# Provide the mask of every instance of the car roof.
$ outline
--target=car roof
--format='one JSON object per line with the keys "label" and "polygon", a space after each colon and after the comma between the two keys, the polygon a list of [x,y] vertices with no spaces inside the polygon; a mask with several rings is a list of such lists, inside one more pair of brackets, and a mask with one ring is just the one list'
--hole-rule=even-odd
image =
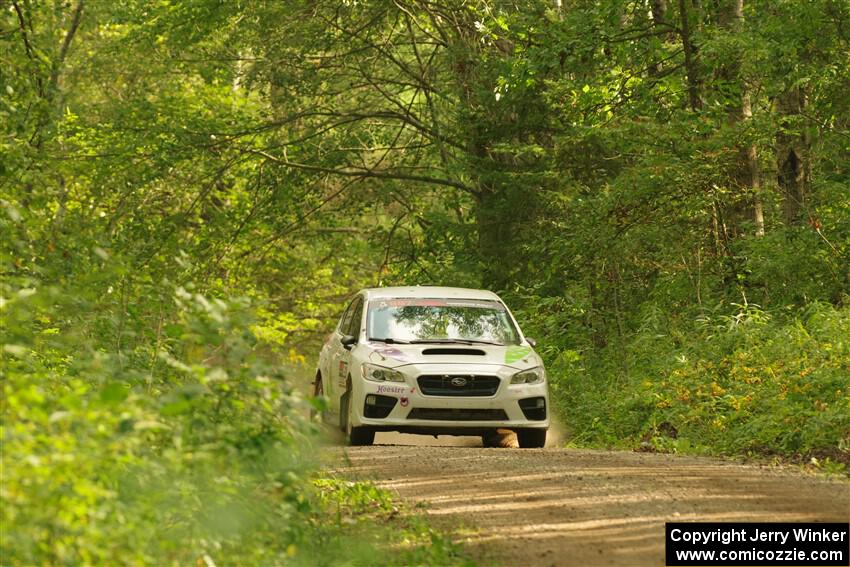
{"label": "car roof", "polygon": [[426,286],[408,286],[406,287],[393,287],[369,288],[362,290],[367,300],[377,298],[422,298],[441,299],[445,298],[458,299],[482,299],[500,301],[500,298],[494,293],[487,290],[452,287]]}

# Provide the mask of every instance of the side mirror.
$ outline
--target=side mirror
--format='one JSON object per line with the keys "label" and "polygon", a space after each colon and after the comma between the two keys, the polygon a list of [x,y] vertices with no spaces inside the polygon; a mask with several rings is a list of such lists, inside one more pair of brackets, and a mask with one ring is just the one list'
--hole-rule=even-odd
{"label": "side mirror", "polygon": [[536,347],[537,346],[537,342],[535,339],[527,337],[525,337],[526,342],[532,346],[532,347]]}
{"label": "side mirror", "polygon": [[340,339],[341,344],[346,350],[350,350],[357,343],[357,339],[355,336],[347,335],[343,335]]}

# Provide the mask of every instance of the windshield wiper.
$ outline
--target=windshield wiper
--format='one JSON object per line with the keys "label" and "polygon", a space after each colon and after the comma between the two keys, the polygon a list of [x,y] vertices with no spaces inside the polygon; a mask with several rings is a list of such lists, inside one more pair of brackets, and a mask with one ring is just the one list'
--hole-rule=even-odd
{"label": "windshield wiper", "polygon": [[411,341],[408,341],[399,339],[395,339],[391,337],[381,338],[376,338],[372,337],[374,338],[369,338],[369,341],[382,342],[388,344],[411,344]]}
{"label": "windshield wiper", "polygon": [[454,344],[466,344],[470,345],[475,344],[485,344],[499,346],[504,346],[504,343],[473,339],[464,339],[458,338],[456,339],[429,339],[413,340],[409,342],[412,344],[447,344],[445,343]]}
{"label": "windshield wiper", "polygon": [[483,344],[499,346],[505,346],[505,344],[503,343],[491,341],[475,339],[461,339],[472,344]]}

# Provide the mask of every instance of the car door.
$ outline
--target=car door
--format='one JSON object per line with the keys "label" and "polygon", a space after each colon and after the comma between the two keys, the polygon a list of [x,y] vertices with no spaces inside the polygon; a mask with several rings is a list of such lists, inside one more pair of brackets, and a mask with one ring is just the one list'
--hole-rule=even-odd
{"label": "car door", "polygon": [[341,346],[340,342],[341,332],[340,330],[350,312],[352,301],[346,307],[343,311],[336,326],[329,336],[322,350],[321,355],[320,369],[323,377],[324,394],[328,399],[330,413],[338,413],[338,401],[339,393],[336,385],[337,379],[337,368]]}
{"label": "car door", "polygon": [[[339,339],[345,336],[353,336],[359,339],[360,326],[363,310],[363,298],[358,295],[353,301],[344,319],[340,329],[341,333]],[[338,339],[339,349],[339,355],[336,366],[337,374],[337,378],[336,385],[340,396],[345,392],[346,384],[350,372],[351,356],[351,350],[346,349]]]}
{"label": "car door", "polygon": [[329,390],[327,394],[332,412],[339,414],[339,399],[345,390],[345,383],[348,373],[348,356],[343,360],[343,354],[348,355],[348,351],[341,345],[341,340],[348,332],[356,303],[360,297],[358,296],[350,302],[340,318],[339,324],[332,335],[329,346],[329,357],[326,384]]}

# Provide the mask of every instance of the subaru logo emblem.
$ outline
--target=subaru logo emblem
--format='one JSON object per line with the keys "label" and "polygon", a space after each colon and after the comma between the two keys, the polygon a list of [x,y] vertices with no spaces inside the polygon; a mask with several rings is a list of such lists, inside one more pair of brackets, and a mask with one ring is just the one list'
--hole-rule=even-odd
{"label": "subaru logo emblem", "polygon": [[467,385],[467,381],[466,377],[458,376],[451,379],[451,384],[456,387],[463,387]]}

